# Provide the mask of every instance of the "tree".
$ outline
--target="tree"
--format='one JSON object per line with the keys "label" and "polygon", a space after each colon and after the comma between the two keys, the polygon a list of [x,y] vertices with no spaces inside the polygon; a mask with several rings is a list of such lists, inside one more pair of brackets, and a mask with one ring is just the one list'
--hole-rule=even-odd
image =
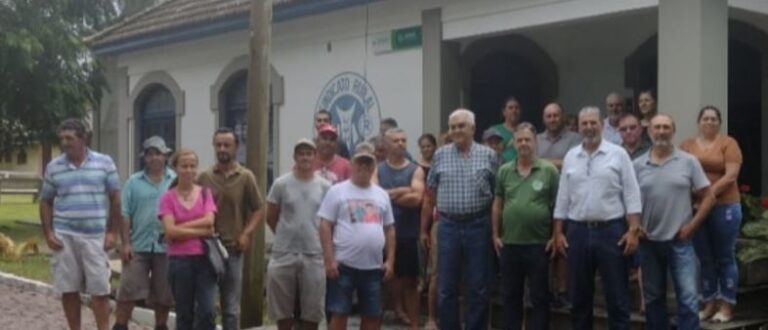
{"label": "tree", "polygon": [[45,146],[56,141],[55,128],[61,120],[72,117],[83,118],[89,110],[95,108],[106,84],[98,64],[91,56],[82,38],[107,25],[118,15],[123,2],[118,0],[0,0],[0,82],[0,132],[0,154],[14,151],[34,142],[41,142]]}

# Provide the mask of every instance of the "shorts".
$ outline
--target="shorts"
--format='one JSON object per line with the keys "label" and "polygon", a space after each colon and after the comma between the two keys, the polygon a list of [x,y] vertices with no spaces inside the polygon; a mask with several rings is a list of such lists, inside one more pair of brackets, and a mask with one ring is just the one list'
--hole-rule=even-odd
{"label": "shorts", "polygon": [[89,237],[55,233],[56,238],[64,245],[61,250],[52,252],[51,265],[54,292],[58,294],[69,293],[83,293],[95,296],[104,296],[110,294],[110,281],[111,271],[108,256],[104,248],[104,235]]}
{"label": "shorts", "polygon": [[402,239],[397,239],[396,242],[394,272],[397,277],[419,277],[419,246],[418,239],[414,238],[413,239],[407,238]]}
{"label": "shorts", "polygon": [[164,253],[150,253],[136,252],[128,263],[123,262],[120,285],[117,295],[117,301],[133,301],[146,300],[147,305],[152,306],[173,306],[173,298],[168,281],[168,256]]}
{"label": "shorts", "polygon": [[[324,318],[324,304],[326,285],[324,262],[321,254],[310,254],[283,252],[277,252],[273,251],[267,269],[267,291],[268,309],[270,318],[276,321],[288,319],[298,318],[304,321],[318,323]],[[301,315],[294,315],[297,300]]]}
{"label": "shorts", "polygon": [[382,269],[364,270],[355,269],[341,264],[338,265],[339,277],[335,279],[328,279],[327,284],[326,304],[328,312],[348,315],[352,312],[353,298],[353,294],[357,294],[358,309],[361,316],[380,318],[382,314],[382,285],[383,273]]}

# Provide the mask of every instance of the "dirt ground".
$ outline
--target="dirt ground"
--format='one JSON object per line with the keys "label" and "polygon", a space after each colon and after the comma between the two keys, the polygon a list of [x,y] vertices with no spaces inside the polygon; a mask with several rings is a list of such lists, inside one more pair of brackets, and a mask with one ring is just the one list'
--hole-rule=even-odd
{"label": "dirt ground", "polygon": [[[34,292],[24,291],[18,288],[6,285],[0,284],[0,328],[11,330],[67,330],[67,324],[63,312],[60,301],[53,297]],[[97,329],[95,323],[91,310],[83,306],[82,315],[83,330]],[[131,324],[129,329],[136,330],[152,330],[148,327],[143,327],[135,324]]]}

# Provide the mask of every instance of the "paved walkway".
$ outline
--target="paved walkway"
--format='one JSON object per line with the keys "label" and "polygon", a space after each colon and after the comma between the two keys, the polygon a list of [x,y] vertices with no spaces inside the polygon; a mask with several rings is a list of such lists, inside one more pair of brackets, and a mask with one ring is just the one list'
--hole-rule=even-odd
{"label": "paved walkway", "polygon": [[[0,327],[7,329],[50,330],[67,330],[67,324],[62,309],[60,301],[51,296],[29,290],[26,290],[0,283]],[[92,312],[87,307],[83,307],[82,314],[83,329],[96,329],[96,327]],[[151,328],[132,324],[131,329],[151,330]]]}

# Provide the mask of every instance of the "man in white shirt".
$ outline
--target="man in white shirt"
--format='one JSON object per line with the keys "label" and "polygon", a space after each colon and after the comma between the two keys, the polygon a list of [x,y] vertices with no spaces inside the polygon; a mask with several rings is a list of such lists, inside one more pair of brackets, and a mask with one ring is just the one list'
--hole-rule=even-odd
{"label": "man in white shirt", "polygon": [[[622,147],[612,143],[606,143],[601,137],[602,127],[599,108],[588,105],[579,112],[579,130],[583,138],[582,144],[571,149],[564,158],[555,208],[553,234],[547,248],[553,255],[559,253],[568,257],[570,297],[571,301],[572,329],[592,329],[594,284],[595,271],[599,271],[605,293],[609,319],[609,329],[630,329],[630,319],[628,257],[636,250],[641,230],[640,224],[641,202],[639,186],[631,160]],[[563,221],[568,221],[567,234],[563,232]]]}
{"label": "man in white shirt", "polygon": [[625,100],[623,96],[615,92],[611,92],[606,98],[606,111],[607,115],[603,122],[603,126],[602,133],[603,139],[621,146],[623,141],[619,129],[619,121],[624,111],[624,104]]}

